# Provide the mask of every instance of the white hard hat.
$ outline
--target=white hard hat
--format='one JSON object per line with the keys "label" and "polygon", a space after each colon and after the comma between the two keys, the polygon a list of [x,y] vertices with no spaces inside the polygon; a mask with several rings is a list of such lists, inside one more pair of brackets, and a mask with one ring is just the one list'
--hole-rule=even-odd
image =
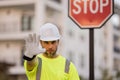
{"label": "white hard hat", "polygon": [[60,39],[60,34],[58,29],[57,26],[51,23],[48,23],[44,24],[44,25],[40,27],[40,33],[39,31],[40,36],[40,40],[45,41],[52,41]]}

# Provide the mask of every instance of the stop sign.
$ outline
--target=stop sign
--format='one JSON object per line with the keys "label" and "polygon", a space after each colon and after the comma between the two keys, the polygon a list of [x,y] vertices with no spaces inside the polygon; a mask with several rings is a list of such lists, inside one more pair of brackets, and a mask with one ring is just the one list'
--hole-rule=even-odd
{"label": "stop sign", "polygon": [[68,9],[69,13],[68,14],[71,19],[81,28],[99,28],[112,16],[113,12],[113,1],[115,0],[69,0]]}

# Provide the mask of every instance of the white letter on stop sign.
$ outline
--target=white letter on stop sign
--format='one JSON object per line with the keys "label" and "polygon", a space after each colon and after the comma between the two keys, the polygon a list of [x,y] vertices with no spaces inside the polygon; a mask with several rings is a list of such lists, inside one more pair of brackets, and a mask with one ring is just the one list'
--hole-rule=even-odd
{"label": "white letter on stop sign", "polygon": [[106,0],[106,3],[103,2],[103,0],[100,0],[100,13],[103,13],[103,7],[107,6],[109,2],[110,1]]}
{"label": "white letter on stop sign", "polygon": [[81,12],[81,8],[77,3],[77,2],[80,3],[82,1],[78,0],[74,0],[73,4],[77,9],[78,10],[73,9],[73,13],[75,14],[79,14]]}
{"label": "white letter on stop sign", "polygon": [[[98,1],[99,0],[91,0],[90,3],[90,9],[91,13],[95,14],[96,13],[97,13],[99,8]],[[96,6],[94,10],[93,9],[93,2],[97,3],[96,4]]]}

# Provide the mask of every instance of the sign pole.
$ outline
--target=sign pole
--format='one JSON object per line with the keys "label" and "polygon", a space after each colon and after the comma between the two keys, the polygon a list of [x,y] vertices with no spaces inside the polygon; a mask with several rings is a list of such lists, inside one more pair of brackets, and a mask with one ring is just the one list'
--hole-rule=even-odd
{"label": "sign pole", "polygon": [[89,30],[89,53],[90,51],[89,56],[89,78],[90,80],[94,80],[94,29],[92,28],[90,29]]}

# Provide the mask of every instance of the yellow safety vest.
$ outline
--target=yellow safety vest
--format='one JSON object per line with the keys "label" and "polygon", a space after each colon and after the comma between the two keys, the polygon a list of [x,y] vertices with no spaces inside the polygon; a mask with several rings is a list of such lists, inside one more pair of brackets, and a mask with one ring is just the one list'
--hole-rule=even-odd
{"label": "yellow safety vest", "polygon": [[67,60],[63,57],[61,56],[56,57],[58,58],[52,59],[46,58],[42,55],[40,55],[36,56],[38,57],[38,62],[32,71],[28,71],[26,67],[26,60],[24,64],[24,65],[28,79],[29,80],[80,80],[77,72],[73,64]]}

